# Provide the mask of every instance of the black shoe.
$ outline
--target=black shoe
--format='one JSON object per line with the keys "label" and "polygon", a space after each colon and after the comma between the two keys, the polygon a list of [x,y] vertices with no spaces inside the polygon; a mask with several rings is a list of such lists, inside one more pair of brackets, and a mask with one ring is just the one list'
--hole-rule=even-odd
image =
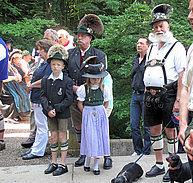
{"label": "black shoe", "polygon": [[28,148],[32,146],[35,140],[34,138],[28,138],[26,141],[21,143],[21,146],[25,148]]}
{"label": "black shoe", "polygon": [[67,172],[68,172],[68,170],[67,166],[60,164],[59,164],[58,168],[54,171],[53,172],[53,176],[56,176],[61,175]]}
{"label": "black shoe", "polygon": [[26,152],[21,154],[21,158],[22,157],[30,153],[31,153],[32,150],[31,149]]}
{"label": "black shoe", "polygon": [[165,169],[163,166],[163,169],[158,168],[155,164],[151,169],[150,171],[146,172],[145,178],[146,177],[154,177],[158,175],[164,174],[165,173]]}
{"label": "black shoe", "polygon": [[163,182],[170,182],[169,169],[163,177]]}
{"label": "black shoe", "polygon": [[40,158],[40,156],[37,156],[30,153],[27,154],[23,156],[22,157],[23,160],[27,160],[36,158]]}
{"label": "black shoe", "polygon": [[85,161],[86,155],[81,155],[79,159],[75,162],[75,167],[83,166]]}
{"label": "black shoe", "polygon": [[90,171],[90,167],[85,167],[84,165],[84,171],[89,172]]}
{"label": "black shoe", "polygon": [[103,168],[107,170],[112,168],[112,158],[110,157],[104,157],[104,161]]}
{"label": "black shoe", "polygon": [[99,169],[97,170],[93,170],[94,175],[100,175],[100,170]]}
{"label": "black shoe", "polygon": [[45,174],[49,174],[56,170],[58,167],[58,165],[53,163],[51,164],[50,164],[48,168],[44,171]]}

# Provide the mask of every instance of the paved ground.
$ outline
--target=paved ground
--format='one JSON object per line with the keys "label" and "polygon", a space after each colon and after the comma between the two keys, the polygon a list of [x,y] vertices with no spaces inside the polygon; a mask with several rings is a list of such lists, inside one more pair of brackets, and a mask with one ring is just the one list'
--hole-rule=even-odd
{"label": "paved ground", "polygon": [[[51,160],[49,148],[47,148],[45,156],[41,158],[30,160],[22,160],[21,153],[26,151],[27,149],[22,148],[20,144],[22,141],[26,140],[29,134],[29,121],[24,121],[19,124],[6,123],[6,132],[5,136],[6,144],[6,149],[0,152],[0,183],[6,182],[7,183],[45,183],[80,183],[109,183],[118,173],[122,168],[122,167],[128,163],[133,162],[139,157],[137,156],[134,157],[130,156],[113,156],[113,168],[109,170],[102,169],[103,159],[100,159],[99,166],[101,174],[97,176],[92,174],[92,165],[91,168],[91,172],[84,172],[83,167],[74,167],[74,162],[78,159],[73,157],[67,157],[67,163],[69,172],[63,175],[56,177],[51,176],[53,175],[45,175],[43,172],[47,167]],[[140,183],[145,183],[149,182],[156,183],[161,183],[163,175],[153,178],[145,178],[145,172],[148,171],[155,161],[154,155],[150,155],[146,156],[143,156],[138,162],[144,170],[144,175],[137,181]],[[187,161],[186,154],[180,154],[182,161],[185,162]],[[166,160],[164,161],[166,168],[167,166]],[[164,159],[166,158],[167,154],[165,154]],[[192,181],[188,181],[185,183],[189,183]]]}

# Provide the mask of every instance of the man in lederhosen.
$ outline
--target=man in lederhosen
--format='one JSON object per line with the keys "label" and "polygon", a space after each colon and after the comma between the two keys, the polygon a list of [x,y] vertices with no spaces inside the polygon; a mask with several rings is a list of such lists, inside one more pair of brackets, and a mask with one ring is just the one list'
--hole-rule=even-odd
{"label": "man in lederhosen", "polygon": [[165,173],[165,168],[163,164],[163,143],[162,130],[165,126],[165,130],[167,137],[168,153],[173,153],[177,152],[178,142],[177,133],[174,124],[171,120],[172,111],[179,112],[179,107],[180,95],[182,84],[182,77],[184,72],[186,59],[186,54],[185,50],[183,46],[178,40],[174,38],[172,33],[170,32],[170,28],[169,24],[171,20],[165,16],[173,10],[170,5],[162,4],[155,7],[152,12],[153,16],[153,21],[149,24],[153,27],[154,33],[149,33],[149,39],[152,43],[149,48],[147,53],[146,62],[146,68],[144,76],[144,82],[146,89],[144,101],[144,122],[145,126],[149,126],[151,131],[151,140],[153,144],[152,146],[155,152],[156,160],[155,164],[150,171],[146,172],[146,177],[154,177],[158,175],[164,174],[163,181],[165,182],[170,181],[168,170],[166,174]]}

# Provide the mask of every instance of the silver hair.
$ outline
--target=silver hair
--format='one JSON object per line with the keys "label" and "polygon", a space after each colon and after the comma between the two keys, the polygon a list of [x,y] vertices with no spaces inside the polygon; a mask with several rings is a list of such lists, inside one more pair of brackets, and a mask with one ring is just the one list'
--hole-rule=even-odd
{"label": "silver hair", "polygon": [[55,30],[51,29],[47,29],[44,33],[45,34],[51,34],[51,37],[53,41],[55,41],[59,42],[59,38],[57,32]]}

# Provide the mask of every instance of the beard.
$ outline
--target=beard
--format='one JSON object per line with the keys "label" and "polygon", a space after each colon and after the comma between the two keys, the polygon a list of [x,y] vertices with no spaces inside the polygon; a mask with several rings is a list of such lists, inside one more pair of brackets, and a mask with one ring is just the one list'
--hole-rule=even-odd
{"label": "beard", "polygon": [[159,31],[161,32],[151,33],[149,35],[149,37],[148,37],[151,42],[155,43],[166,42],[172,37],[173,37],[173,34],[169,31],[165,31],[167,32]]}

